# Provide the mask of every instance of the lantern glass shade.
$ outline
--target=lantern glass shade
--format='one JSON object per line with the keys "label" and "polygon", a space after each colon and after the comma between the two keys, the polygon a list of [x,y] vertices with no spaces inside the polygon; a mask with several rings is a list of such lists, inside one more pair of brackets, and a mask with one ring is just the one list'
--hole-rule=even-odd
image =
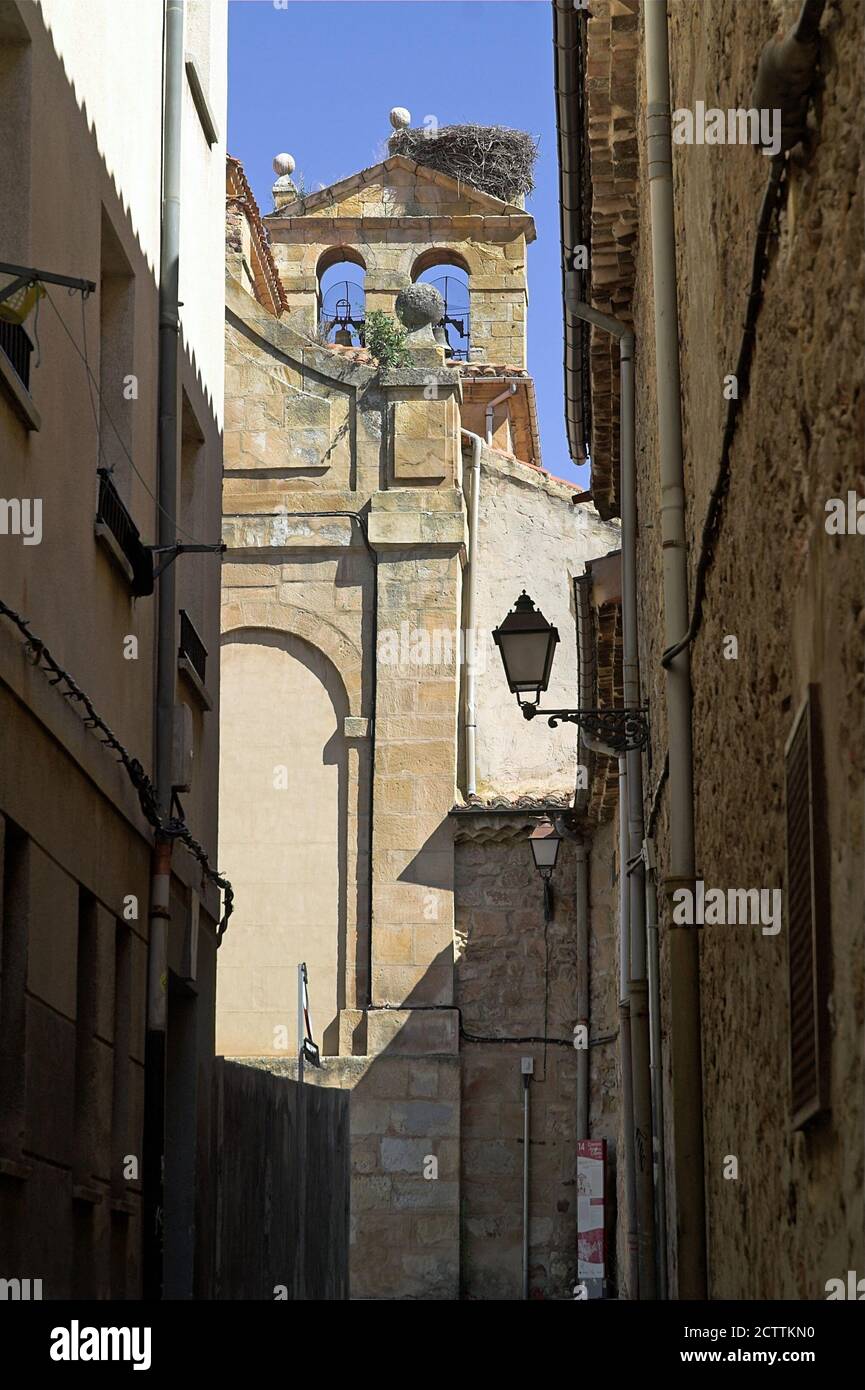
{"label": "lantern glass shade", "polygon": [[535,865],[543,877],[550,877],[555,867],[561,839],[551,824],[547,822],[540,825],[533,830],[530,837],[530,843]]}
{"label": "lantern glass shade", "polygon": [[557,630],[548,623],[524,590],[501,626],[493,632],[493,638],[500,651],[509,689],[519,697],[522,693],[535,692],[536,701],[548,686],[555,649],[560,637]]}

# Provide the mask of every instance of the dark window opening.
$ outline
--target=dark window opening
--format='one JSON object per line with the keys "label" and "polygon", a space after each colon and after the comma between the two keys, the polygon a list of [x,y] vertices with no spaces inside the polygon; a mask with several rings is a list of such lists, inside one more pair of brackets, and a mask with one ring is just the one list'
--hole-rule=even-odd
{"label": "dark window opening", "polygon": [[181,659],[185,657],[203,684],[205,681],[207,650],[199,634],[186,610],[180,609],[180,637],[178,655]]}
{"label": "dark window opening", "polygon": [[0,318],[0,346],[25,389],[29,391],[30,377],[30,361],[34,345],[23,325],[12,323]]}

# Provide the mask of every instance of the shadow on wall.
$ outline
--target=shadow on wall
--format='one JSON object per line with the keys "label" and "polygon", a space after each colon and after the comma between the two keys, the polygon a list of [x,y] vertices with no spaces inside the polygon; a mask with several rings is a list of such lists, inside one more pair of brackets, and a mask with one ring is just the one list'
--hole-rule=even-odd
{"label": "shadow on wall", "polygon": [[[0,826],[7,825],[7,903],[3,916],[4,956],[25,961],[23,975],[3,969],[1,1091],[17,1098],[7,1112],[4,1157],[13,1167],[26,1156],[27,1182],[4,1182],[0,1200],[0,1269],[36,1271],[47,1298],[136,1298],[141,1296],[142,1182],[122,1160],[148,1149],[142,1096],[152,836],[126,778],[74,711],[34,668],[19,687],[20,643],[4,618],[0,670]],[[1,549],[0,598],[30,619],[35,635],[57,654],[146,773],[153,779],[153,681],[131,678],[123,644],[134,634],[145,677],[153,662],[157,597],[133,600],[127,579],[94,531],[98,464],[113,464],[115,486],[145,546],[158,541],[156,454],[158,298],[154,251],[129,210],[128,191],[154,152],[156,174],[134,212],[159,232],[158,150],[143,133],[134,169],[108,167],[89,111],[80,101],[38,5],[0,5],[0,119],[7,176],[0,204],[0,255],[11,262],[94,281],[98,289],[83,302],[54,285],[38,319],[39,362],[32,361],[28,388],[42,427],[29,431],[4,398],[0,404],[0,447],[5,495],[44,498],[45,531],[40,545]],[[187,1277],[193,1228],[187,1176],[206,1201],[217,894],[202,891],[199,865],[180,846],[173,859],[169,991],[175,991],[193,888],[203,896],[191,1027],[168,1038],[183,1066],[167,1072],[167,1112],[184,1111],[184,1128],[166,1170],[166,1280]],[[196,540],[218,540],[222,428],[191,344],[182,337],[179,366],[182,391],[207,450],[199,480],[209,507]],[[177,606],[194,613],[204,645],[215,653],[218,636],[218,566],[211,555],[186,555],[178,564]],[[216,858],[216,742],[196,745],[196,781],[184,807],[192,834]],[[13,913],[8,896],[10,843],[15,839],[26,884]],[[121,917],[124,898],[143,907],[134,922]],[[150,110],[159,109],[159,63],[155,63]],[[137,379],[134,399],[120,389],[127,373]],[[74,1203],[70,1194],[85,1181],[88,1200]],[[206,1262],[205,1231],[194,1231]],[[33,961],[52,963],[36,978]],[[27,766],[39,769],[39,777],[21,777]],[[218,686],[214,656],[209,679]],[[196,1088],[182,1089],[194,1072]]]}
{"label": "shadow on wall", "polygon": [[296,964],[306,959],[316,1034],[327,1054],[338,1051],[338,1013],[345,1004],[348,860],[348,750],[342,728],[350,705],[336,668],[319,650],[291,633],[243,629],[227,633],[223,645],[221,806],[221,859],[235,886],[239,906],[221,954],[219,984],[219,1049],[235,1056],[283,1051],[295,1035]]}

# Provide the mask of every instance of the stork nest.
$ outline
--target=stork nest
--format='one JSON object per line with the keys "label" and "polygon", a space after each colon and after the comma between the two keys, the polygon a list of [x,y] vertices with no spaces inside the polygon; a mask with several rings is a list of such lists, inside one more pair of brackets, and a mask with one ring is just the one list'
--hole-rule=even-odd
{"label": "stork nest", "polygon": [[389,153],[406,156],[419,164],[435,169],[506,202],[514,202],[516,198],[531,193],[534,187],[533,171],[538,152],[538,141],[528,133],[499,126],[462,124],[442,127],[433,134],[425,128],[407,128],[396,131],[389,141]]}

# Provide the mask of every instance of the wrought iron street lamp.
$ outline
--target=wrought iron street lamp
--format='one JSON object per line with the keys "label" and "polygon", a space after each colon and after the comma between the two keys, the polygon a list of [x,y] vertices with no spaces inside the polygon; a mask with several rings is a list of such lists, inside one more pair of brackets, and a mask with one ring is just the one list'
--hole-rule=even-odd
{"label": "wrought iron street lamp", "polygon": [[[559,640],[557,629],[547,622],[524,589],[513,609],[492,635],[500,651],[509,688],[516,696],[524,717],[530,720],[540,714],[546,716],[552,729],[562,722],[574,723],[617,754],[644,747],[648,739],[648,726],[645,707],[627,708],[558,709],[544,710],[539,708],[540,694],[548,688],[555,648]],[[521,698],[534,692],[534,699]]]}
{"label": "wrought iron street lamp", "polygon": [[552,824],[547,821],[539,824],[531,833],[529,841],[535,865],[543,881],[544,887],[544,909],[545,921],[549,922],[552,917],[553,905],[551,879],[556,864],[561,838]]}

